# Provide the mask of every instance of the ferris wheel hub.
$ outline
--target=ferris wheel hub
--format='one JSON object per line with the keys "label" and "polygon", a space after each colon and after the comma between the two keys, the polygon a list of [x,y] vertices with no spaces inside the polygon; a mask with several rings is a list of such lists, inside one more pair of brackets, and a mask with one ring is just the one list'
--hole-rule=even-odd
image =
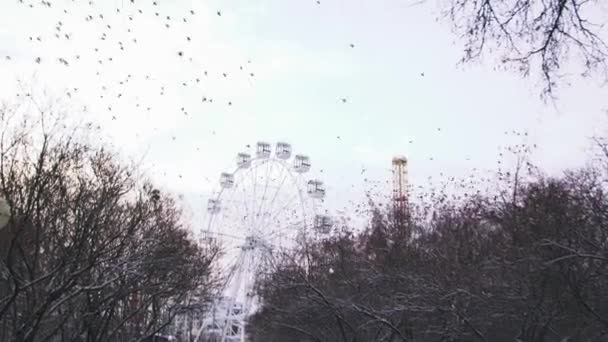
{"label": "ferris wheel hub", "polygon": [[250,235],[245,238],[245,242],[241,249],[246,250],[252,250],[265,246],[262,239],[261,240],[258,236]]}

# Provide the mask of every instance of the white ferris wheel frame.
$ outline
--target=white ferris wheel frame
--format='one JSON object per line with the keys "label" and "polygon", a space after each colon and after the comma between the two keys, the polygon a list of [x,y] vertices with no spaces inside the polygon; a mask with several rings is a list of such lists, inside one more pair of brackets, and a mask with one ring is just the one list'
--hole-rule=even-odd
{"label": "white ferris wheel frame", "polygon": [[[293,165],[291,165],[285,160],[284,160],[271,156],[269,157],[257,157],[251,158],[251,165],[246,168],[238,167],[231,173],[233,176],[237,176],[237,174],[246,172],[251,175],[253,169],[256,169],[260,167],[265,163],[272,163],[280,165],[282,169],[280,172],[286,172],[285,176],[289,176],[293,185],[297,188],[297,196],[292,197],[295,200],[299,200],[300,208],[302,212],[304,227],[302,227],[305,231],[313,227],[313,223],[307,221],[316,215],[318,206],[315,199],[311,199],[313,204],[311,207],[312,212],[309,218],[307,215],[305,205],[306,201],[305,199],[306,191],[301,188],[302,175],[296,175],[292,169]],[[210,213],[206,228],[202,234],[218,235],[226,237],[231,237],[224,234],[211,231],[214,220],[221,213]],[[221,186],[221,189],[213,199],[223,204],[222,197],[227,188]],[[286,177],[283,177],[274,197],[270,204],[272,205],[280,189],[283,185]],[[286,203],[281,209],[281,210],[289,207],[291,203]],[[241,237],[232,237],[238,239]],[[256,179],[257,175],[252,178]]]}
{"label": "white ferris wheel frame", "polygon": [[[252,178],[254,205],[258,199],[256,189],[258,182],[258,170],[267,165],[267,169],[264,175],[265,184],[262,199],[266,197],[271,169],[280,165],[280,182],[273,196],[268,204],[269,208],[263,208],[265,201],[260,202],[256,216],[255,205],[252,217],[248,223],[244,222],[249,216],[249,208],[246,208],[247,214],[239,224],[247,231],[246,236],[236,236],[222,232],[218,232],[215,225],[222,225],[222,213],[225,201],[231,201],[238,187],[236,183],[229,187],[223,186],[212,199],[219,205],[219,210],[207,212],[208,216],[206,229],[202,231],[204,237],[216,239],[225,243],[228,238],[245,244],[251,233],[256,234],[267,224],[272,224],[279,214],[266,218],[265,214],[256,222],[256,217],[265,210],[273,211],[276,200],[286,181],[297,191],[290,200],[279,207],[277,213],[281,213],[296,204],[302,217],[295,226],[280,227],[275,231],[255,239],[254,244],[261,241],[261,245],[254,246],[251,260],[243,260],[248,251],[244,250],[244,245],[231,247],[239,247],[243,250],[237,252],[233,260],[224,260],[227,267],[223,269],[228,274],[218,292],[219,296],[226,295],[229,301],[221,336],[220,342],[237,341],[245,341],[245,322],[251,310],[253,297],[246,293],[244,303],[240,303],[243,310],[235,314],[233,307],[237,304],[237,296],[242,295],[239,291],[252,290],[253,284],[259,275],[260,262],[262,258],[266,258],[265,262],[272,261],[274,248],[285,250],[285,245],[276,245],[265,240],[279,232],[292,231],[291,240],[294,244],[296,239],[301,233],[306,240],[310,234],[315,234],[314,228],[320,199],[310,195],[306,188],[306,183],[303,175],[309,171],[299,172],[294,169],[296,155],[293,159],[291,155],[287,158],[281,158],[272,154],[265,156],[256,156],[249,159],[247,167],[238,166],[230,175],[236,180],[241,175],[243,180]],[[245,266],[252,278],[247,280],[242,287],[240,283],[244,270]],[[237,285],[233,293],[225,295],[235,276]],[[229,336],[229,330],[234,326],[238,327],[238,333]],[[199,339],[204,328],[203,323],[194,341]],[[229,199],[222,198],[229,191],[234,191]],[[285,238],[282,234],[278,234],[279,238]]]}

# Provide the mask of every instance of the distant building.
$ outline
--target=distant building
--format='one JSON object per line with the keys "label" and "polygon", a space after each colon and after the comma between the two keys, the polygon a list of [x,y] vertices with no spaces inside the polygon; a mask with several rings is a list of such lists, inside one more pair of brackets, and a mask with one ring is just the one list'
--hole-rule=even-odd
{"label": "distant building", "polygon": [[402,156],[395,156],[392,160],[393,186],[392,200],[394,215],[396,220],[402,220],[407,216],[408,212],[409,199],[408,192],[408,161],[406,157]]}

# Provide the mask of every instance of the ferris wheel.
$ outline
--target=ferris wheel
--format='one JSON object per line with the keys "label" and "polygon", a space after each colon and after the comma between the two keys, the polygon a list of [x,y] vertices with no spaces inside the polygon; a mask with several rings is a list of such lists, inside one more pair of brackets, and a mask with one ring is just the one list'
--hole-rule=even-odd
{"label": "ferris wheel", "polygon": [[214,340],[220,342],[245,341],[246,321],[257,305],[253,287],[257,277],[268,271],[277,256],[294,247],[299,239],[317,238],[329,233],[332,227],[332,218],[322,212],[322,204],[327,190],[322,180],[305,178],[311,167],[310,157],[302,154],[293,155],[291,145],[283,142],[277,143],[273,153],[270,143],[258,142],[253,158],[249,153],[238,153],[236,160],[236,167],[233,171],[220,173],[219,190],[207,203],[208,219],[202,233],[204,239],[221,247],[222,255],[219,263],[224,283],[209,316],[204,319],[194,340],[204,336],[205,340]]}

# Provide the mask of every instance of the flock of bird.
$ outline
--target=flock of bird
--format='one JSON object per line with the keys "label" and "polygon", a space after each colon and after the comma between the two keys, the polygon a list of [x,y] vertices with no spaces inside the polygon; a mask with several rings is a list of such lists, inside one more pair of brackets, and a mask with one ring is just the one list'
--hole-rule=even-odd
{"label": "flock of bird", "polygon": [[[228,80],[234,79],[245,80],[254,87],[257,75],[255,64],[251,59],[246,59],[227,70],[215,70],[205,67],[196,55],[190,54],[191,46],[197,44],[195,32],[190,33],[182,28],[197,20],[198,13],[193,8],[169,13],[159,1],[149,1],[133,0],[125,1],[121,7],[111,8],[107,5],[99,5],[93,1],[66,3],[57,3],[50,1],[37,1],[19,0],[20,5],[32,8],[40,7],[52,10],[58,16],[49,31],[28,35],[24,38],[31,44],[42,44],[59,41],[77,46],[76,53],[62,55],[54,57],[41,55],[32,57],[31,63],[35,66],[53,63],[66,68],[66,72],[79,63],[87,63],[97,65],[92,71],[98,82],[72,86],[65,90],[65,95],[70,98],[80,94],[85,87],[102,101],[107,120],[118,121],[128,112],[135,111],[148,112],[154,110],[153,106],[145,102],[147,98],[161,99],[168,92],[188,88],[199,95],[201,105],[222,104],[229,107],[236,103],[234,99],[213,96],[207,86],[209,78]],[[115,70],[114,65],[128,58],[128,53],[144,40],[137,35],[140,30],[139,21],[145,21],[146,25],[150,23],[168,31],[174,31],[174,41],[167,46],[178,46],[173,53],[176,71],[187,65],[186,69],[195,71],[177,82],[170,83],[162,78],[155,69],[143,74],[124,68],[126,72],[117,79],[103,77],[107,69]],[[144,97],[129,95],[131,83],[137,88],[147,83],[147,89],[154,89]],[[179,103],[175,110],[186,118],[199,110]],[[384,192],[388,181],[375,182],[365,178],[371,193],[374,188]],[[467,189],[467,197],[473,190],[471,182],[479,182],[480,178],[459,180],[460,187]],[[337,103],[347,105],[353,101],[347,96],[336,95]],[[83,39],[88,41],[84,45],[90,51],[78,51],[78,47]],[[94,36],[83,36],[82,29],[85,25]],[[219,8],[214,14],[221,21],[224,13]],[[346,48],[357,49],[354,42],[344,44]],[[10,63],[16,60],[10,55],[5,55],[5,61]],[[361,176],[367,172],[364,165],[361,169]],[[342,133],[336,136],[336,140],[343,140]],[[435,133],[442,134],[442,129],[438,126]],[[215,135],[215,129],[209,129],[208,134]],[[428,161],[434,161],[434,156],[428,156]],[[408,144],[414,144],[414,139],[409,139]],[[172,135],[171,140],[175,141],[178,136]],[[419,77],[424,77],[425,73],[421,72]],[[66,7],[57,9],[57,5]],[[158,68],[167,67],[159,64]],[[63,50],[54,52],[62,54]],[[165,42],[155,42],[161,45]],[[133,107],[129,109],[126,104]]]}
{"label": "flock of bird", "polygon": [[[104,108],[109,112],[113,112],[111,116],[114,121],[118,118],[112,104],[112,100],[123,99],[127,92],[126,86],[137,77],[158,89],[158,95],[163,96],[169,86],[195,87],[199,86],[198,90],[203,90],[204,79],[213,76],[221,77],[225,79],[231,76],[228,71],[216,71],[214,76],[212,71],[204,69],[193,56],[187,56],[183,49],[175,50],[176,68],[184,67],[183,63],[192,64],[188,70],[196,70],[196,74],[175,84],[169,85],[154,77],[154,69],[144,75],[125,74],[123,78],[112,82],[103,80],[104,67],[111,68],[121,60],[128,58],[128,52],[140,42],[135,32],[139,29],[138,21],[156,19],[157,25],[161,25],[168,30],[172,30],[176,22],[187,23],[197,15],[193,9],[186,10],[177,18],[162,13],[163,9],[158,1],[146,2],[130,0],[130,3],[120,8],[109,8],[90,1],[85,11],[90,14],[83,15],[79,24],[77,19],[83,8],[69,9],[69,5],[65,4],[51,31],[28,37],[28,41],[43,44],[50,40],[61,41],[70,41],[74,44],[80,44],[83,40],[96,42],[90,51],[83,51],[70,56],[66,55],[57,57],[36,56],[33,61],[35,64],[54,63],[67,67],[71,67],[87,58],[98,65],[94,75],[98,77],[98,84],[91,84],[87,86],[97,87],[98,98],[109,102]],[[50,1],[39,2],[20,0],[21,4],[30,8],[41,7],[52,9],[55,5]],[[68,26],[67,21],[78,26],[84,23],[91,25],[90,29],[95,32],[95,36],[86,36],[74,30],[82,31],[82,25],[76,28]],[[256,75],[251,68],[251,59],[237,68],[252,80]],[[190,34],[183,37],[175,37],[176,40],[182,40],[184,45],[195,44]],[[214,103],[214,98],[208,95],[201,95],[201,103]],[[66,95],[70,97],[79,91],[79,86],[66,90]],[[135,107],[151,111],[152,106],[136,102]],[[180,112],[186,116],[189,112],[182,106]],[[225,104],[231,107],[233,100],[226,99]],[[5,58],[8,62],[13,60],[12,56],[6,54]],[[175,30],[177,35],[184,35],[180,30]],[[221,17],[221,11],[217,11],[217,15]],[[120,22],[117,26],[112,22]]]}
{"label": "flock of bird", "polygon": [[[138,38],[135,33],[138,20],[154,18],[168,30],[174,29],[174,23],[188,23],[198,14],[192,9],[185,10],[177,17],[163,13],[163,7],[159,1],[139,1],[132,0],[118,8],[101,7],[96,2],[88,1],[87,14],[82,15],[81,21],[93,25],[93,31],[97,33],[97,37],[80,37],[89,40],[98,40],[92,50],[93,58],[98,65],[95,76],[103,76],[103,67],[115,64],[123,56],[114,54],[116,50],[110,46],[118,47],[120,52],[124,54],[139,42]],[[30,42],[43,43],[52,39],[57,40],[74,41],[74,36],[78,36],[80,32],[75,32],[65,24],[78,15],[76,10],[68,9],[70,5],[62,4],[61,15],[54,24],[51,32],[42,32],[28,37]],[[112,112],[111,117],[115,121],[118,117],[112,105],[112,99],[123,99],[127,91],[124,87],[137,76],[127,72],[123,79],[118,80],[113,84],[106,84],[100,79],[97,90],[99,99],[107,100],[106,111]],[[181,63],[186,62],[194,65],[194,70],[198,70],[198,74],[178,83],[184,87],[201,85],[204,79],[214,75],[225,79],[233,76],[229,71],[212,71],[201,68],[201,64],[192,56],[187,56],[183,49],[178,49],[175,53]],[[39,65],[46,62],[55,63],[68,67],[86,58],[84,51],[70,56],[59,56],[54,59],[43,56],[35,56],[33,62]],[[41,7],[51,9],[60,6],[51,1],[35,1],[19,0],[19,3],[30,8]],[[246,63],[238,65],[238,71],[249,78],[254,79],[256,75],[251,67],[252,61],[247,59]],[[174,39],[183,41],[185,45],[193,43],[193,35],[181,32],[177,33],[185,36]],[[71,97],[79,92],[79,87],[74,87],[66,90],[66,96]],[[214,103],[214,98],[207,95],[201,95],[201,103]],[[150,73],[141,75],[145,81],[150,82],[158,81]],[[136,102],[134,106],[138,109],[153,110],[151,106]],[[156,85],[159,95],[164,96],[167,84]],[[126,21],[127,25],[113,25],[112,21]],[[228,106],[233,106],[233,101],[226,98],[223,102]],[[339,97],[340,103],[347,104],[348,97]],[[186,116],[190,112],[182,106],[180,112]],[[5,58],[8,62],[13,60],[12,56],[6,54]],[[222,18],[222,10],[216,10],[216,15]],[[355,48],[355,43],[348,43],[351,49]],[[75,2],[81,5],[85,2]]]}

